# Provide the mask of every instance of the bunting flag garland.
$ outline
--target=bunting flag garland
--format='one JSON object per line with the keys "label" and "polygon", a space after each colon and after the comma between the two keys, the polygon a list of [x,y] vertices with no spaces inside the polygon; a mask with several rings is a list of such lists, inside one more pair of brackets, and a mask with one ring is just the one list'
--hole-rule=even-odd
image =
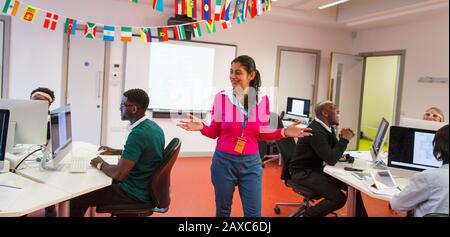
{"label": "bunting flag garland", "polygon": [[175,15],[185,15],[186,13],[186,1],[184,0],[174,0],[174,5]]}
{"label": "bunting flag garland", "polygon": [[161,27],[159,28],[158,29],[158,33],[159,41],[162,42],[167,42],[168,40],[168,28],[166,27]]}
{"label": "bunting flag garland", "polygon": [[195,23],[191,25],[193,29],[194,37],[197,38],[202,36],[202,33],[201,28],[199,23]]}
{"label": "bunting flag garland", "polygon": [[141,42],[148,43],[152,42],[151,32],[151,28],[140,28],[141,39],[143,41]]}
{"label": "bunting flag garland", "polygon": [[231,0],[226,0],[223,5],[222,7],[221,20],[229,21],[229,17],[231,5]]}
{"label": "bunting flag garland", "polygon": [[10,0],[6,0],[5,4],[2,10],[3,13],[8,15],[15,16],[20,5],[20,3],[18,1],[14,0],[15,1]]}
{"label": "bunting flag garland", "polygon": [[176,41],[177,40],[186,40],[186,36],[184,26],[182,25],[177,25],[179,26],[174,26],[173,29]]}
{"label": "bunting flag garland", "polygon": [[210,21],[206,21],[207,31],[207,32],[211,34],[211,33],[215,33],[216,32],[215,21],[213,20],[208,20]]}
{"label": "bunting flag garland", "polygon": [[242,15],[242,19],[245,20],[248,16],[249,0],[241,0],[243,1],[242,4],[241,11]]}
{"label": "bunting flag garland", "polygon": [[211,18],[211,0],[202,0],[202,18],[200,19],[205,20],[210,20]]}
{"label": "bunting flag garland", "polygon": [[90,23],[88,22],[85,27],[84,36],[86,38],[91,39],[95,39],[96,37],[96,35],[97,27],[95,23]]}
{"label": "bunting flag garland", "polygon": [[219,21],[221,18],[221,14],[222,10],[221,12],[222,4],[222,0],[216,0],[215,8],[214,19],[215,21]]}
{"label": "bunting flag garland", "polygon": [[257,14],[258,16],[262,14],[263,10],[263,5],[262,1],[266,1],[264,0],[256,0],[256,4],[257,2],[256,6]]}
{"label": "bunting flag garland", "polygon": [[26,6],[22,16],[22,20],[23,20],[28,23],[33,23],[35,19],[38,12],[38,9],[32,6],[28,6],[30,5]]}
{"label": "bunting flag garland", "polygon": [[163,0],[151,0],[153,1],[152,4],[152,8],[160,12],[161,12],[165,11],[163,9]]}
{"label": "bunting flag garland", "polygon": [[78,21],[73,19],[67,18],[66,21],[65,25],[64,32],[65,33],[72,35],[74,35],[76,31],[77,22]]}
{"label": "bunting flag garland", "polygon": [[193,18],[197,18],[197,0],[186,0],[186,13],[188,17]]}
{"label": "bunting flag garland", "polygon": [[138,3],[138,0],[130,0],[131,3]]}
{"label": "bunting flag garland", "polygon": [[257,1],[259,0],[251,0],[251,16],[252,18],[256,16],[257,14]]}
{"label": "bunting flag garland", "polygon": [[130,27],[121,27],[121,41],[124,42],[132,42],[132,28]]}
{"label": "bunting flag garland", "polygon": [[232,27],[231,21],[222,21],[222,27],[224,30],[228,29]]}
{"label": "bunting flag garland", "polygon": [[240,1],[242,0],[236,0],[235,10],[233,18],[237,20],[235,21],[239,24],[241,24],[245,22],[245,19],[243,17],[242,10],[242,6],[240,6],[244,3]]}
{"label": "bunting flag garland", "polygon": [[103,40],[107,42],[113,42],[115,39],[115,28],[116,27],[112,26],[105,25],[103,29]]}
{"label": "bunting flag garland", "polygon": [[47,29],[49,29],[53,31],[57,28],[56,27],[58,20],[59,16],[56,14],[49,12],[47,12],[43,27]]}
{"label": "bunting flag garland", "polygon": [[271,11],[272,7],[272,0],[266,0],[265,3],[265,7],[263,9],[265,12],[270,11]]}

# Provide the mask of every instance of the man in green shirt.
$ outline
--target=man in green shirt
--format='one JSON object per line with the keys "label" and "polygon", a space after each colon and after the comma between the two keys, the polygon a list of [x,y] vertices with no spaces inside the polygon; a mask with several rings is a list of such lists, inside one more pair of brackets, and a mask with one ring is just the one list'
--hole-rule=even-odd
{"label": "man in green shirt", "polygon": [[101,157],[97,157],[91,160],[91,165],[97,168],[113,179],[114,183],[109,186],[73,199],[71,202],[71,216],[84,216],[88,207],[100,205],[119,204],[148,203],[152,202],[149,196],[148,186],[151,177],[158,166],[162,163],[165,143],[164,134],[162,130],[155,122],[151,121],[144,116],[149,103],[149,98],[146,92],[140,89],[133,89],[125,92],[123,95],[120,107],[121,115],[121,119],[130,121],[129,130],[130,132],[128,136],[123,150],[114,149],[106,146],[102,146],[98,149],[103,151],[101,155],[122,155],[117,165],[111,165],[104,161]]}

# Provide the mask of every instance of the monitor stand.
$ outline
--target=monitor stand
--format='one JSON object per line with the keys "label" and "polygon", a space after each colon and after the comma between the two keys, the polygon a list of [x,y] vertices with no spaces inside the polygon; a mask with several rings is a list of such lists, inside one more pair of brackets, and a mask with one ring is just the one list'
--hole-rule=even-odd
{"label": "monitor stand", "polygon": [[372,168],[374,169],[387,170],[387,165],[383,160],[379,159],[376,159],[378,160],[372,162],[371,167]]}
{"label": "monitor stand", "polygon": [[40,163],[40,168],[41,170],[56,171],[61,171],[64,165],[60,164],[56,165],[53,163],[53,158],[51,154],[51,150],[49,147],[43,146],[42,153],[43,151],[43,156]]}

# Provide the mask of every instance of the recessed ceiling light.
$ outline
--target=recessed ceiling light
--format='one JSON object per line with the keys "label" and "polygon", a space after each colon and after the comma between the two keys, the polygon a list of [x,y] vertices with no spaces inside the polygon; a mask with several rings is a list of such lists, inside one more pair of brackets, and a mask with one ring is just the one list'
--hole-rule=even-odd
{"label": "recessed ceiling light", "polygon": [[340,1],[336,1],[328,4],[323,5],[318,7],[319,9],[323,9],[337,5],[348,1],[350,0],[338,0]]}

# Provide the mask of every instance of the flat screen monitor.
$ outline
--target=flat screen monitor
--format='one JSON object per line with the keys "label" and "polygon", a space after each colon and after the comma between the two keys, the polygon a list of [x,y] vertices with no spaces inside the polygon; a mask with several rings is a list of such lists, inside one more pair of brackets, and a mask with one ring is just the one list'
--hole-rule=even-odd
{"label": "flat screen monitor", "polygon": [[415,119],[411,118],[401,117],[400,120],[399,126],[404,127],[415,128],[429,130],[436,131],[440,129],[442,127],[448,124],[449,123],[442,122],[430,121],[419,119]]}
{"label": "flat screen monitor", "polygon": [[58,109],[51,111],[50,116],[50,123],[51,143],[51,147],[53,159],[54,164],[59,162],[67,154],[71,151],[72,140],[71,117],[71,113],[70,106],[65,106]]}
{"label": "flat screen monitor", "polygon": [[[46,144],[47,140],[48,107],[48,101],[19,100],[5,99],[0,99],[0,109],[6,109],[10,111],[10,128],[8,131],[8,138],[12,138],[15,140],[10,144],[32,144],[41,145]],[[11,126],[12,123],[15,126]]]}
{"label": "flat screen monitor", "polygon": [[387,131],[389,128],[389,122],[384,118],[383,117],[378,128],[377,133],[371,147],[370,151],[371,151],[372,158],[375,162],[377,160],[381,150],[384,144],[387,132]]}
{"label": "flat screen monitor", "polygon": [[390,130],[389,155],[388,156],[388,166],[404,169],[420,171],[432,168],[438,168],[442,166],[442,161],[438,161],[433,154],[433,144],[432,144],[436,131],[404,127],[392,126]]}
{"label": "flat screen monitor", "polygon": [[1,110],[0,108],[0,171],[3,170],[4,161],[6,150],[6,142],[7,138],[9,121],[9,117],[10,113],[9,110]]}
{"label": "flat screen monitor", "polygon": [[287,100],[287,106],[286,113],[290,115],[309,118],[310,108],[310,100],[297,98],[288,97]]}

